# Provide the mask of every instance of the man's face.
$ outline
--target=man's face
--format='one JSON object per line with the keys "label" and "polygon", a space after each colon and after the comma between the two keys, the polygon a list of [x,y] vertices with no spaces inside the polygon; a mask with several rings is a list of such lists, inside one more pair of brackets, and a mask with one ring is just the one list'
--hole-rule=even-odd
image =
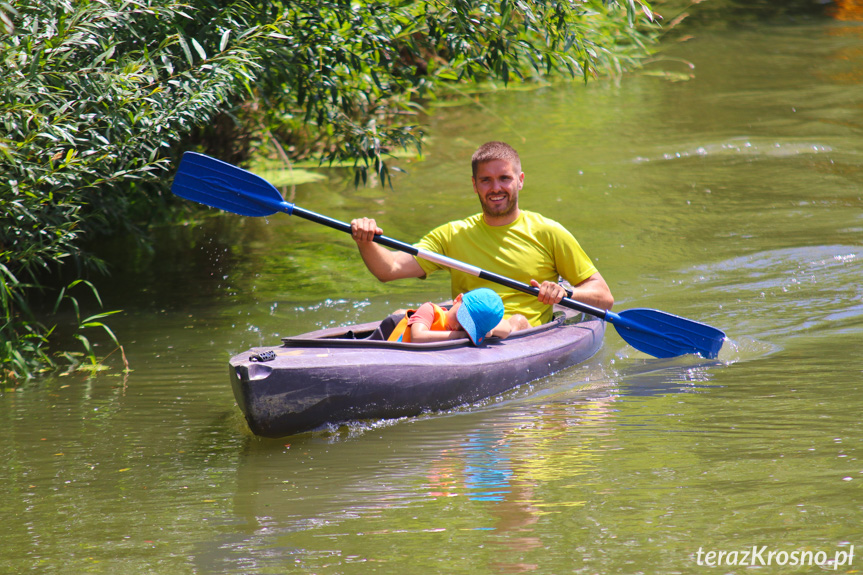
{"label": "man's face", "polygon": [[517,213],[518,207],[518,193],[522,186],[524,178],[524,172],[517,172],[509,162],[504,160],[495,160],[479,164],[476,176],[472,178],[474,189],[478,196],[482,206],[483,213],[493,219],[505,218]]}

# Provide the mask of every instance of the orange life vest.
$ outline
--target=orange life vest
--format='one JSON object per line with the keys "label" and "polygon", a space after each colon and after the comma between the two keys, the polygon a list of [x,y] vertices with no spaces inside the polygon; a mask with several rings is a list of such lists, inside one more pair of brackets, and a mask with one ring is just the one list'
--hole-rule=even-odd
{"label": "orange life vest", "polygon": [[[411,343],[411,332],[407,325],[408,320],[416,310],[408,310],[403,318],[399,322],[388,337],[387,341],[403,342],[407,343]],[[434,331],[442,331],[446,330],[446,310],[436,304],[432,303],[434,311],[434,318],[430,329]]]}

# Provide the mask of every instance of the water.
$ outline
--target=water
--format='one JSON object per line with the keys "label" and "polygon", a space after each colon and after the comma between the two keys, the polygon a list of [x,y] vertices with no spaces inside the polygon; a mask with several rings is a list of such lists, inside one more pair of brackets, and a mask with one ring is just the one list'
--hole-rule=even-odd
{"label": "water", "polygon": [[[216,216],[200,224],[165,230],[150,261],[115,245],[116,289],[103,291],[109,306],[127,311],[110,323],[123,343],[133,372],[52,377],[0,397],[2,469],[0,473],[0,572],[7,573],[541,573],[701,573],[711,552],[735,553],[735,563],[756,545],[766,572],[790,571],[793,555],[839,562],[837,572],[859,571],[863,554],[861,487],[863,293],[862,96],[863,26],[824,19],[776,19],[731,29],[693,26],[691,40],[674,43],[649,70],[694,76],[638,74],[612,81],[486,96],[481,103],[436,111],[426,161],[406,165],[394,188],[353,189],[346,179],[299,187],[294,200],[301,206],[344,220],[374,215],[392,237],[412,242],[433,225],[477,211],[469,186],[469,157],[476,145],[491,138],[508,140],[520,150],[527,175],[521,206],[548,214],[569,227],[594,259],[617,297],[616,309],[651,306],[723,328],[730,337],[717,362],[689,357],[657,361],[632,350],[609,328],[602,351],[588,363],[476,406],[411,419],[354,425],[274,441],[251,437],[229,390],[225,364],[232,353],[318,327],[367,321],[448,292],[446,277],[381,285],[367,274],[349,237],[284,215],[262,219]],[[724,557],[721,573],[749,572]]]}

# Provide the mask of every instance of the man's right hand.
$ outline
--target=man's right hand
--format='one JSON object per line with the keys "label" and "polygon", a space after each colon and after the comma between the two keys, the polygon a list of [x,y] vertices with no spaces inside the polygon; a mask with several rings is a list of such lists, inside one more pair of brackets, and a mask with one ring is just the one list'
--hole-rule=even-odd
{"label": "man's right hand", "polygon": [[382,229],[378,227],[374,219],[366,218],[359,218],[351,221],[351,234],[353,238],[358,244],[363,243],[368,243],[373,241],[375,236],[383,233]]}
{"label": "man's right hand", "polygon": [[383,231],[376,223],[374,219],[366,218],[359,218],[351,221],[351,234],[356,243],[361,256],[369,271],[378,279],[383,282],[412,277],[424,277],[425,272],[416,260],[411,254],[401,251],[392,251],[373,241],[376,235],[382,235]]}

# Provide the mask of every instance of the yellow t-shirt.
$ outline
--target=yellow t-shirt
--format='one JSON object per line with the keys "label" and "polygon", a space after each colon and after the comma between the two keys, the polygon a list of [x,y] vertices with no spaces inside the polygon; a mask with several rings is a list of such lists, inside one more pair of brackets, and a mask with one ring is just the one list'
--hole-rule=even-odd
{"label": "yellow t-shirt", "polygon": [[[481,213],[462,220],[451,222],[434,229],[421,239],[415,246],[527,284],[532,280],[557,282],[560,276],[576,286],[598,271],[571,233],[558,223],[533,212],[521,210],[518,220],[507,226],[491,226],[485,223]],[[538,325],[551,320],[552,307],[539,302],[534,296],[452,269],[451,274],[452,297],[480,287],[488,287],[501,295],[505,308],[505,317],[522,313],[533,326]],[[416,260],[427,275],[440,269],[450,269],[417,257]]]}

